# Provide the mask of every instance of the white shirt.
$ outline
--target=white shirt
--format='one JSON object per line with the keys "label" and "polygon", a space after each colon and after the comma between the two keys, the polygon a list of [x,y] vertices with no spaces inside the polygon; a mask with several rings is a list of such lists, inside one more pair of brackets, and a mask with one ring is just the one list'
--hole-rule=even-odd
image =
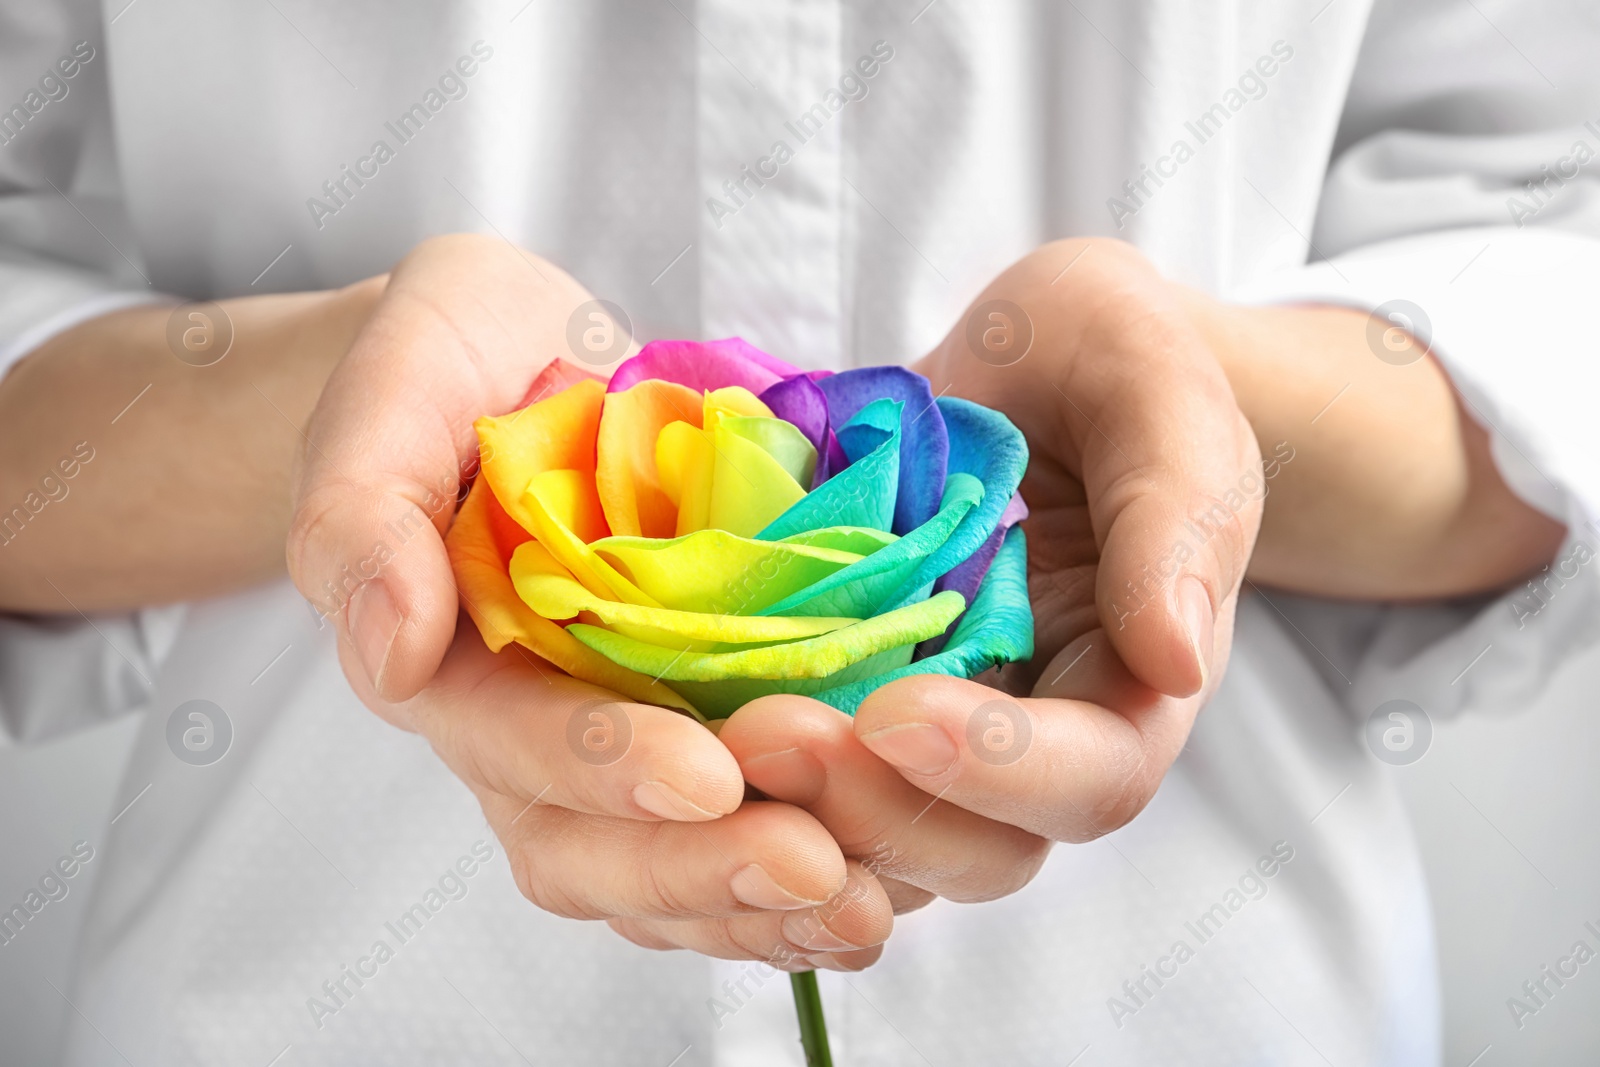
{"label": "white shirt", "polygon": [[[492,231],[548,255],[630,315],[637,337],[738,335],[806,367],[909,361],[935,343],[993,274],[1048,238],[1111,233],[1137,243],[1170,275],[1241,301],[1412,302],[1518,492],[1572,525],[1569,559],[1600,502],[1589,308],[1600,277],[1600,202],[1576,142],[1600,149],[1596,15],[1578,2],[1076,0],[1072,3],[756,4],[734,0],[433,5],[59,1],[0,3],[0,105],[29,112],[0,150],[0,352],[12,359],[73,322],[130,300],[327,287],[383,270],[421,237],[457,229]],[[99,857],[102,878],[82,944],[66,1064],[642,1063],[799,1063],[786,984],[752,967],[634,949],[603,928],[548,917],[519,899],[472,799],[418,740],[386,728],[351,698],[314,616],[283,584],[224,600],[87,626],[6,620],[0,640],[0,713],[12,738],[33,740],[137,707],[150,709]],[[883,962],[861,976],[821,976],[840,1063],[1430,1063],[1439,1059],[1439,1003],[1426,888],[1400,800],[1362,735],[1369,714],[1391,699],[1411,700],[1430,716],[1517,709],[1559,663],[1597,640],[1597,568],[1578,563],[1553,595],[1401,610],[1246,594],[1228,676],[1149,811],[1100,844],[1058,848],[1033,886],[1001,903],[939,904],[900,920]],[[223,707],[234,733],[226,756],[207,767],[180,762],[165,738],[173,710],[195,698]],[[475,872],[405,940],[388,926],[464,866]],[[94,53],[60,89],[26,96],[83,39]]]}

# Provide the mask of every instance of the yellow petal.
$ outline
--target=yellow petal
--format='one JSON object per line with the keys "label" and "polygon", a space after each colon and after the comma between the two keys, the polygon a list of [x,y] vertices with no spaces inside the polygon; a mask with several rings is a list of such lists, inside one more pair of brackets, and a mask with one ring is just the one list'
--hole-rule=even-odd
{"label": "yellow petal", "polygon": [[808,486],[816,461],[815,449],[799,430],[787,422],[771,418],[724,416],[716,421],[713,437],[715,458],[707,526],[752,538],[807,494],[797,477],[803,476]]}
{"label": "yellow petal", "polygon": [[[689,702],[659,682],[621,666],[577,641],[562,627],[532,611],[519,597],[508,574],[508,561],[516,553],[539,546],[502,510],[486,479],[478,479],[445,539],[462,602],[490,650],[498,652],[513,640],[569,674],[638,701],[676,708],[701,717]],[[547,552],[543,554],[558,568]]]}
{"label": "yellow petal", "polygon": [[676,529],[678,492],[664,487],[666,472],[660,471],[657,455],[658,437],[665,426],[678,421],[699,429],[704,401],[694,390],[674,382],[646,380],[626,390],[605,395],[597,445],[595,483],[610,531],[619,536],[672,537]]}
{"label": "yellow petal", "polygon": [[585,589],[534,540],[518,547],[509,566],[512,582],[524,602],[545,619],[565,619],[582,616],[585,621],[603,623],[615,631],[646,643],[690,648],[695,651],[723,650],[727,645],[748,645],[790,641],[820,635],[860,621],[852,618],[788,617],[753,617],[642,607],[598,598]]}
{"label": "yellow petal", "polygon": [[677,536],[705,528],[709,522],[711,496],[715,465],[715,454],[711,438],[699,428],[681,420],[663,427],[656,442],[656,458],[662,481],[663,490],[678,508],[674,531]]}
{"label": "yellow petal", "polygon": [[754,614],[862,559],[860,554],[823,547],[744,539],[718,529],[706,529],[672,540],[609,537],[591,546],[596,554],[625,575],[656,604],[676,610],[720,614]]}
{"label": "yellow petal", "polygon": [[685,420],[669,423],[662,428],[656,442],[656,460],[664,493],[679,507],[674,534],[681,536],[707,528],[721,529],[742,536],[753,536],[806,495],[817,461],[815,449],[795,426],[773,417],[767,406],[742,387],[728,387],[705,394],[700,429]]}

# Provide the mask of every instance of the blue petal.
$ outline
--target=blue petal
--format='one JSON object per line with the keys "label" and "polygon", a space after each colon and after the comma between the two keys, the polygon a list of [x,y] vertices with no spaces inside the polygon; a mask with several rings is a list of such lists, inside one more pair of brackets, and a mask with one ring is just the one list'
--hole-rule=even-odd
{"label": "blue petal", "polygon": [[985,491],[981,504],[971,511],[945,544],[925,561],[898,597],[883,605],[889,611],[917,598],[917,592],[955,568],[977,552],[996,529],[1020,482],[1028,461],[1028,448],[1022,433],[1003,414],[966,400],[943,396],[937,402],[949,434],[949,473],[967,473],[982,480]]}
{"label": "blue petal", "polygon": [[936,513],[943,495],[949,448],[948,433],[926,378],[900,366],[858,368],[835,374],[816,383],[827,397],[834,424],[849,418],[874,401],[886,397],[900,401],[903,406],[899,466],[900,476],[894,502],[893,533],[904,534],[924,524]]}

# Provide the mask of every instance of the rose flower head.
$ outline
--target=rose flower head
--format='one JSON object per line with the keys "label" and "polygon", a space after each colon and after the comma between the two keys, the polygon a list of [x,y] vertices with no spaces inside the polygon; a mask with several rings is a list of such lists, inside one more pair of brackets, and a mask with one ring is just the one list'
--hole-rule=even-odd
{"label": "rose flower head", "polygon": [[907,674],[940,673],[965,677],[1031,656],[1033,635],[1018,487],[1027,463],[1026,441],[1006,416],[966,400],[934,396],[925,377],[898,366],[806,373],[735,338],[713,342],[654,341],[619,366],[608,384],[557,364],[540,377],[528,407],[477,420],[481,470],[446,539],[462,601],[491,650],[516,642],[568,673],[634,699],[721,719],[758,696],[780,692],[807,695],[852,713],[869,691]]}

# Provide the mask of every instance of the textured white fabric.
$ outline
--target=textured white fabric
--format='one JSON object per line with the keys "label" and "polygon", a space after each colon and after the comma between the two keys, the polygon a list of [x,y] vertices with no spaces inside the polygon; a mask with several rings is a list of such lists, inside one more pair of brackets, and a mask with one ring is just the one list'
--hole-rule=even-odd
{"label": "textured white fabric", "polygon": [[[0,150],[0,264],[0,347],[103,292],[212,296],[335,285],[384,269],[421,237],[454,229],[492,230],[551,256],[630,315],[640,337],[735,333],[807,367],[908,360],[938,341],[982,285],[1017,256],[1057,235],[1114,234],[1136,242],[1173,276],[1242,299],[1417,303],[1519,490],[1590,538],[1596,506],[1587,300],[1598,280],[1593,167],[1531,192],[1600,118],[1593,5],[1561,2],[1137,0],[893,5],[676,3],[344,5],[0,1],[0,107],[22,96],[82,36],[101,56]],[[601,928],[553,919],[520,902],[471,799],[416,739],[388,730],[354,704],[310,612],[281,586],[194,608],[152,678],[151,713],[127,774],[73,993],[67,1064],[363,1063],[799,1063],[784,981],[772,978],[720,1028],[710,1007],[747,967],[632,949]],[[858,977],[821,976],[840,1063],[1069,1063],[1184,1064],[1436,1063],[1439,1000],[1425,887],[1400,802],[1360,735],[1366,716],[1386,699],[1412,699],[1433,714],[1514,710],[1574,648],[1592,644],[1597,567],[1583,566],[1529,619],[1502,600],[1406,610],[1246,595],[1232,670],[1151,809],[1106,842],[1058,849],[1034,886],[1008,900],[970,908],[939,904],[901,921],[883,964]],[[116,674],[115,651],[68,630],[50,638],[2,634],[6,728],[27,738],[138,704],[138,692],[60,699],[52,673]],[[319,1029],[308,1004],[481,839],[495,857]],[[166,743],[167,716],[191,698],[216,701],[236,729],[228,756],[206,768],[179,763]],[[1277,845],[1294,856],[1203,945],[1186,929]],[[1183,938],[1195,951],[1162,986],[1126,993]],[[403,144],[390,127],[432,89],[450,91]],[[747,178],[780,140],[793,154],[763,186]],[[863,95],[841,79],[878,58]],[[381,138],[393,157],[368,165]]]}

